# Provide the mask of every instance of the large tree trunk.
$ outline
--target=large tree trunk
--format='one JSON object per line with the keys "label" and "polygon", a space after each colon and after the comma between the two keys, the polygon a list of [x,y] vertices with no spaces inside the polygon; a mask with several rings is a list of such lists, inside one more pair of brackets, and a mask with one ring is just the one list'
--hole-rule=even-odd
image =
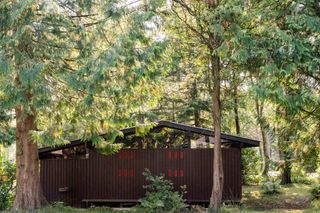
{"label": "large tree trunk", "polygon": [[222,151],[221,146],[221,121],[220,98],[220,60],[218,56],[213,54],[213,48],[210,48],[210,57],[211,69],[213,80],[212,108],[213,121],[214,131],[214,148],[213,171],[213,185],[212,192],[210,200],[210,207],[216,212],[218,211],[221,205],[222,200],[223,184],[224,179],[223,176]]}
{"label": "large tree trunk", "polygon": [[281,141],[280,142],[280,147],[279,145],[280,151],[279,149],[280,154],[280,158],[281,162],[280,166],[281,170],[281,184],[283,185],[292,183],[291,176],[291,163],[290,159],[291,157],[289,152],[287,151],[286,150],[288,145],[287,144],[289,140],[289,136],[287,135],[284,137],[280,137],[285,140]]}
{"label": "large tree trunk", "polygon": [[283,185],[287,184],[291,184],[292,183],[291,176],[291,168],[290,155],[287,151],[283,150],[283,145],[281,149],[280,147],[280,158],[282,162],[280,165],[281,171],[281,184]]}
{"label": "large tree trunk", "polygon": [[16,116],[16,195],[14,204],[12,209],[24,209],[31,210],[39,208],[43,206],[47,203],[43,195],[40,182],[39,163],[38,150],[37,143],[32,140],[31,135],[31,131],[36,129],[35,122],[35,111],[31,114],[25,114],[22,106],[17,106],[15,110]]}
{"label": "large tree trunk", "polygon": [[291,176],[291,162],[286,160],[284,160],[284,164],[282,168],[282,172],[281,183],[283,185],[290,184],[292,183]]}

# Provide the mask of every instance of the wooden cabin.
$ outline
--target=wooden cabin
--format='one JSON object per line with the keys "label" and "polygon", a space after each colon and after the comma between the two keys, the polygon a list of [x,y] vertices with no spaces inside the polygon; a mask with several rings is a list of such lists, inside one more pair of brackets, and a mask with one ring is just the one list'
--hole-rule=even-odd
{"label": "wooden cabin", "polygon": [[[202,128],[166,121],[159,121],[146,136],[140,137],[136,135],[137,127],[122,129],[124,137],[115,141],[125,145],[118,153],[108,155],[102,154],[92,145],[91,141],[85,141],[77,140],[63,146],[43,148],[39,149],[39,154],[41,165],[41,182],[44,194],[49,202],[61,201],[69,205],[79,207],[93,204],[122,203],[135,203],[146,194],[143,187],[146,183],[145,178],[142,174],[146,167],[155,175],[164,174],[166,178],[172,181],[176,190],[180,190],[180,186],[186,186],[187,192],[184,196],[188,203],[204,203],[209,202],[213,181],[213,151],[214,143],[213,132],[209,129]],[[259,146],[259,141],[226,134],[222,134],[224,179],[223,201],[240,201],[242,193],[241,156],[241,149]]]}

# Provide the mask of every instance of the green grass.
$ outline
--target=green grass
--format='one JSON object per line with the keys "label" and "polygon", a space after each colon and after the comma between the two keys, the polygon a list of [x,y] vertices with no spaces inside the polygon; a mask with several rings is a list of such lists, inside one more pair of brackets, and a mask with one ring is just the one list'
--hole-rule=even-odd
{"label": "green grass", "polygon": [[[112,213],[116,212],[121,213],[121,211],[115,211],[111,209],[107,208],[88,208],[90,209],[75,208],[63,205],[62,203],[58,203],[39,209],[32,211],[27,212],[30,213]],[[23,211],[13,211],[13,213],[26,213]]]}
{"label": "green grass", "polygon": [[[222,207],[222,213],[235,213],[239,212],[244,213],[265,213],[269,212],[278,213],[284,213],[288,212],[299,213],[320,213],[320,200],[316,200],[312,201],[310,191],[316,184],[309,185],[301,184],[293,184],[288,186],[282,186],[280,194],[271,195],[267,195],[263,194],[262,186],[247,186],[243,187],[243,194],[242,205],[226,205]],[[122,212],[106,208],[79,209],[65,206],[60,203],[37,210],[31,212],[33,213],[67,213],[71,212],[80,213],[107,213]],[[205,209],[201,209],[202,211]]]}
{"label": "green grass", "polygon": [[287,212],[306,213],[320,212],[320,201],[312,201],[310,190],[316,185],[294,184],[289,185],[281,187],[281,194],[269,195],[264,194],[261,186],[247,186],[243,187],[243,197],[241,206],[224,206],[221,212],[244,212],[257,213],[276,212],[283,213]]}

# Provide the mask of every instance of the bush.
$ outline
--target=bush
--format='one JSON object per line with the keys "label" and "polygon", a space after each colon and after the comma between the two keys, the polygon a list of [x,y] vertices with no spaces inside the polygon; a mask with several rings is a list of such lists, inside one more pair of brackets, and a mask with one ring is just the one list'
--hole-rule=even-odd
{"label": "bush", "polygon": [[315,212],[320,212],[320,200],[313,200],[311,203],[311,210],[313,210]]}
{"label": "bush", "polygon": [[187,204],[186,206],[185,201],[182,197],[186,190],[183,190],[183,193],[175,192],[173,190],[173,183],[170,181],[165,179],[163,175],[157,176],[152,176],[151,172],[147,168],[143,174],[146,179],[150,184],[143,187],[147,189],[146,196],[140,200],[140,204],[137,208],[137,212],[180,212],[186,210]]}
{"label": "bush", "polygon": [[320,185],[315,187],[311,190],[311,194],[313,199],[320,199]]}
{"label": "bush", "polygon": [[2,211],[8,209],[12,206],[14,198],[15,190],[14,181],[15,183],[15,164],[12,163],[8,161],[1,162],[0,160],[0,207],[0,211]]}
{"label": "bush", "polygon": [[254,185],[259,184],[260,179],[259,175],[260,171],[260,157],[256,149],[243,149],[241,150],[242,154],[241,157],[241,161],[243,166],[242,171],[243,184],[248,185]]}
{"label": "bush", "polygon": [[260,175],[246,175],[244,178],[244,183],[247,185],[260,185],[262,183],[263,179],[264,178]]}
{"label": "bush", "polygon": [[312,185],[313,181],[307,178],[302,176],[297,176],[299,177],[293,177],[292,180],[293,183],[303,184],[308,185]]}
{"label": "bush", "polygon": [[263,185],[263,193],[266,194],[279,194],[280,192],[280,185],[279,183],[275,181],[269,181],[271,180],[264,182]]}

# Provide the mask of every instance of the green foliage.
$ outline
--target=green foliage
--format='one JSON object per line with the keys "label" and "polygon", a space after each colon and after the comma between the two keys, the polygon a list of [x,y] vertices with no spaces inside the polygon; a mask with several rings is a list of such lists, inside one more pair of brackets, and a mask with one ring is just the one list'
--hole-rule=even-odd
{"label": "green foliage", "polygon": [[180,212],[186,209],[187,205],[185,204],[185,200],[181,197],[184,195],[173,191],[173,183],[170,181],[165,179],[164,175],[157,176],[153,176],[149,170],[147,169],[142,173],[150,184],[143,187],[147,190],[145,197],[140,200],[141,204],[137,207],[137,211],[140,212]]}
{"label": "green foliage", "polygon": [[6,210],[10,209],[13,203],[15,191],[15,175],[16,169],[14,164],[8,161],[3,161],[0,157],[0,211]]}
{"label": "green foliage", "polygon": [[272,180],[268,180],[264,182],[262,188],[263,186],[263,193],[266,194],[270,195],[275,194],[279,194],[280,192],[280,183],[277,181]]}
{"label": "green foliage", "polygon": [[244,176],[244,184],[247,185],[260,185],[263,181],[263,177],[260,175],[250,175],[248,174]]}
{"label": "green foliage", "polygon": [[[11,117],[8,112],[5,111],[1,111],[1,103],[0,105],[0,144],[7,146],[11,144],[15,141],[15,128],[10,125]],[[1,97],[1,92],[0,95]]]}
{"label": "green foliage", "polygon": [[320,200],[313,200],[311,203],[311,210],[315,212],[319,212],[320,210]]}
{"label": "green foliage", "polygon": [[[159,32],[161,25],[150,29],[146,25],[156,17],[157,10],[163,6],[163,0],[150,4],[131,7],[124,1],[100,1],[96,2],[88,1],[52,1],[43,3],[36,1],[13,1],[5,0],[0,3],[0,70],[0,112],[9,113],[17,106],[23,106],[23,114],[36,112],[37,129],[31,132],[33,139],[40,144],[47,145],[66,144],[68,140],[78,138],[87,139],[103,133],[113,134],[116,130],[136,123],[135,113],[143,106],[153,105],[158,96],[157,78],[161,75],[162,69],[158,64],[166,47],[166,40],[155,40],[154,35]],[[8,143],[14,135],[9,131],[8,126],[15,117],[11,116],[9,121],[5,122],[6,130],[2,125],[2,117],[0,117],[0,142]]]}
{"label": "green foliage", "polygon": [[306,173],[304,168],[299,163],[297,164],[293,164],[292,169],[292,177],[291,179],[293,183],[296,183],[310,185],[314,183],[314,181],[308,177],[308,174]]}
{"label": "green foliage", "polygon": [[260,158],[256,150],[254,149],[244,149],[240,150],[242,151],[241,159],[243,167],[242,168],[242,175],[244,183],[244,184],[251,185],[256,185],[262,182],[262,178],[260,174],[259,168],[259,164]]}
{"label": "green foliage", "polygon": [[314,182],[310,179],[306,177],[302,176],[295,176],[297,177],[292,177],[292,183],[296,183],[308,185],[312,185],[313,183]]}
{"label": "green foliage", "polygon": [[314,199],[320,199],[320,185],[319,185],[315,187],[311,190],[311,194],[313,198]]}
{"label": "green foliage", "polygon": [[136,129],[136,133],[135,135],[139,137],[145,137],[150,131],[152,129],[158,124],[156,123],[149,123],[151,124],[143,125],[139,125]]}
{"label": "green foliage", "polygon": [[117,137],[123,137],[123,133],[120,131],[114,131],[114,132],[100,136],[92,136],[91,139],[92,142],[94,147],[101,153],[106,155],[115,153],[119,151],[120,151],[123,146],[123,144],[112,143],[115,141]]}

